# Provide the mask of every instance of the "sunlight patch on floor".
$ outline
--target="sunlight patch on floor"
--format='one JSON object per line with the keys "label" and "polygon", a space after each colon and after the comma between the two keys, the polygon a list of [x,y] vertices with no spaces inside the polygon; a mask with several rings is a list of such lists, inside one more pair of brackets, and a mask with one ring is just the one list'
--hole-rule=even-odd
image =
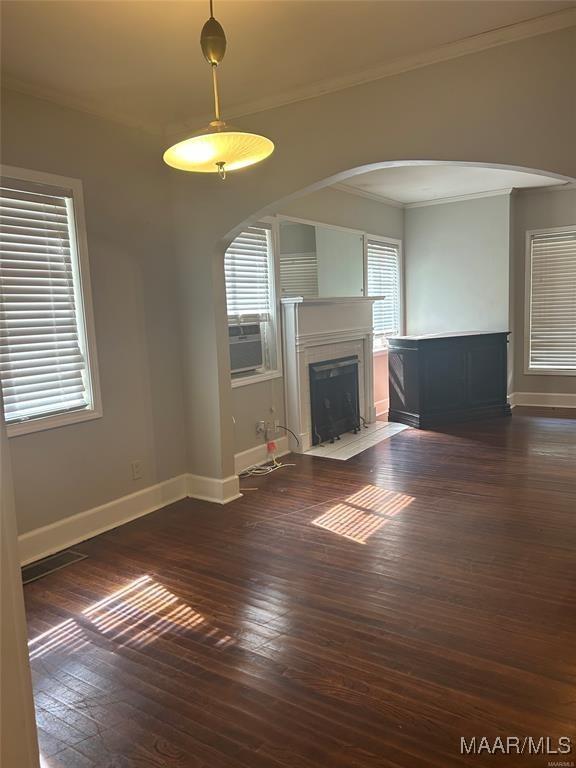
{"label": "sunlight patch on floor", "polygon": [[86,608],[78,619],[68,619],[29,641],[29,652],[31,661],[52,652],[75,652],[89,643],[85,629],[96,630],[120,646],[143,647],[167,634],[173,635],[193,632],[201,639],[206,639],[218,647],[225,647],[235,643],[234,639],[209,623],[203,615],[195,611],[177,596],[149,576],[144,575]]}
{"label": "sunlight patch on floor", "polygon": [[404,494],[387,490],[371,485],[366,485],[362,489],[331,508],[311,522],[314,525],[363,545],[396,515],[410,504],[415,498]]}

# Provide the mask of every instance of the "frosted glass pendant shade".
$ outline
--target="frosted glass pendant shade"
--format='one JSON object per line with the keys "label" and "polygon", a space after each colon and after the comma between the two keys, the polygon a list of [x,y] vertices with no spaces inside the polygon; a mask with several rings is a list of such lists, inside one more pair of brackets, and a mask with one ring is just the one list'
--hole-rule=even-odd
{"label": "frosted glass pendant shade", "polygon": [[180,170],[205,173],[220,173],[243,168],[262,161],[274,151],[274,143],[269,139],[261,135],[234,130],[222,123],[215,125],[215,120],[207,129],[170,147],[163,155],[164,161],[169,165]]}
{"label": "frosted glass pendant shade", "polygon": [[200,43],[205,59],[211,65],[215,118],[207,128],[165,150],[163,157],[165,163],[172,167],[183,171],[205,173],[218,173],[223,180],[227,172],[253,165],[265,159],[274,151],[274,143],[269,139],[260,135],[236,130],[227,125],[221,117],[217,70],[225,55],[227,43],[223,27],[213,16],[213,0],[210,0],[210,17],[202,29]]}

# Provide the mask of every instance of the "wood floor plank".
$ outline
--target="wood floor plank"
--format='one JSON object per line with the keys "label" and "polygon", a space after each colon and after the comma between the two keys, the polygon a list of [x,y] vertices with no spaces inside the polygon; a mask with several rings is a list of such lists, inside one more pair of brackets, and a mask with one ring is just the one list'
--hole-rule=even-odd
{"label": "wood floor plank", "polygon": [[573,413],[515,409],[513,418],[458,425],[442,432],[404,431],[345,462],[302,456],[289,457],[294,466],[244,481],[244,497],[224,507],[187,499],[77,546],[89,558],[25,586],[33,677],[41,746],[47,768],[407,768],[547,764],[544,755],[501,756],[460,754],[460,737],[571,736],[576,752],[576,658],[573,651],[576,622],[576,420]]}

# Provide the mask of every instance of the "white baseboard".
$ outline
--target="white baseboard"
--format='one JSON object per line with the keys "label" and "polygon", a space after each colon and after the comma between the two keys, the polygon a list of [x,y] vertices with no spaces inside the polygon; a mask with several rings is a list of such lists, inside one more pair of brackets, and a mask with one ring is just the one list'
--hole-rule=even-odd
{"label": "white baseboard", "polygon": [[387,414],[389,410],[389,398],[388,398],[375,402],[375,407],[376,417],[382,416]]}
{"label": "white baseboard", "polygon": [[239,477],[235,474],[223,479],[202,476],[191,474],[187,474],[187,495],[192,498],[220,504],[226,504],[242,496],[239,489]]}
{"label": "white baseboard", "polygon": [[184,474],[114,500],[102,505],[52,523],[19,536],[20,561],[22,565],[35,561],[99,534],[164,507],[187,496],[187,475]]}
{"label": "white baseboard", "polygon": [[[264,443],[236,454],[235,457],[235,472],[238,475],[251,467],[265,463],[271,458],[268,453],[266,444]],[[288,437],[283,436],[275,440],[277,447],[275,454],[278,457],[286,455],[290,452]]]}
{"label": "white baseboard", "polygon": [[511,406],[540,407],[572,408],[576,408],[576,394],[544,393],[535,393],[517,392],[509,395],[508,399]]}
{"label": "white baseboard", "polygon": [[175,502],[188,497],[220,504],[225,504],[241,497],[238,475],[233,475],[223,479],[211,478],[186,473],[162,482],[104,504],[23,534],[19,538],[20,563],[23,565],[36,561],[157,510]]}

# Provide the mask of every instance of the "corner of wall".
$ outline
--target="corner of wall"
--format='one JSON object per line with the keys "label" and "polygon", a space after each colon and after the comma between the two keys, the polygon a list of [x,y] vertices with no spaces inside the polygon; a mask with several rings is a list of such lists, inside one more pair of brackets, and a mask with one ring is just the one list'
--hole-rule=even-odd
{"label": "corner of wall", "polygon": [[22,534],[18,538],[20,561],[22,565],[39,560],[62,550],[168,506],[183,499],[188,498],[225,505],[241,497],[239,486],[239,476],[235,474],[223,479],[206,477],[186,473],[143,489],[135,493],[115,499],[107,503]]}

